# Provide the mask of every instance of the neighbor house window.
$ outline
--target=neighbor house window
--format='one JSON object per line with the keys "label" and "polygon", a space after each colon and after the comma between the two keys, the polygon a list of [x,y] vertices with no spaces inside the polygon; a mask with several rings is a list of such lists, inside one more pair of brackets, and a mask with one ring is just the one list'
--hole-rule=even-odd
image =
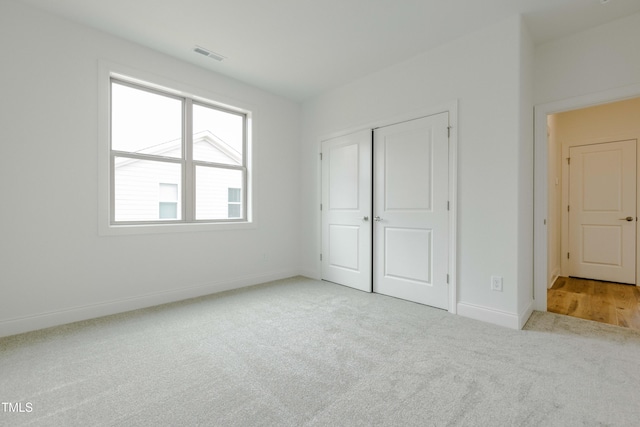
{"label": "neighbor house window", "polygon": [[178,188],[178,184],[159,183],[159,202],[158,219],[179,219],[178,212],[178,203],[179,199],[178,196],[179,192]]}
{"label": "neighbor house window", "polygon": [[112,78],[110,84],[111,94],[110,98],[111,224],[127,224],[177,222],[227,222],[246,221],[247,155],[247,114],[166,91]]}
{"label": "neighbor house window", "polygon": [[241,195],[241,188],[228,188],[228,218],[240,218],[242,210]]}

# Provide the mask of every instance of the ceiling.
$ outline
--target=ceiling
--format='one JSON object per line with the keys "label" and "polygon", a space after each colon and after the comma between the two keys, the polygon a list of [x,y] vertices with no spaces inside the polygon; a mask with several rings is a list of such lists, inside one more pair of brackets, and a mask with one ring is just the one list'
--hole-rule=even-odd
{"label": "ceiling", "polygon": [[[523,15],[536,43],[543,43],[597,25],[640,12],[640,0],[340,0],[35,0],[18,0],[101,30],[297,101],[301,101],[375,71],[399,62],[466,34],[518,13]],[[225,61],[219,62],[193,52],[196,44],[226,57]]]}

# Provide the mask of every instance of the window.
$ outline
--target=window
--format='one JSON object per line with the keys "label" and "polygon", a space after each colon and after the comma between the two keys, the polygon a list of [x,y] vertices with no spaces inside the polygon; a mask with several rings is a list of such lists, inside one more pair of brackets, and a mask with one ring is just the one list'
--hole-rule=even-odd
{"label": "window", "polygon": [[158,219],[179,219],[178,214],[178,184],[159,183],[159,204]]}
{"label": "window", "polygon": [[247,222],[247,114],[197,99],[179,95],[169,90],[161,90],[122,79],[111,77],[110,84],[110,189],[111,205],[110,224],[115,225],[209,222]]}
{"label": "window", "polygon": [[241,188],[228,188],[228,218],[237,218],[241,217]]}

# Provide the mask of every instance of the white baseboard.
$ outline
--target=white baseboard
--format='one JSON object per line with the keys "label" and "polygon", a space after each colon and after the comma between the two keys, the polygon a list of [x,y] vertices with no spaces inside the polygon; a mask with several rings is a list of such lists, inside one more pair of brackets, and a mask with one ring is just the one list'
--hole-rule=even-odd
{"label": "white baseboard", "polygon": [[521,317],[514,313],[506,312],[485,307],[462,302],[457,303],[457,314],[461,316],[494,324],[513,329],[521,329]]}
{"label": "white baseboard", "polygon": [[173,290],[159,292],[145,295],[103,302],[43,313],[13,319],[0,320],[0,337],[8,336],[50,327],[124,312],[207,295],[295,276],[301,273],[297,270],[284,270],[260,275],[246,276],[212,283]]}
{"label": "white baseboard", "polygon": [[314,270],[301,270],[300,272],[299,270],[299,275],[309,278],[317,280],[322,280],[321,276],[318,271]]}
{"label": "white baseboard", "polygon": [[560,269],[561,268],[557,267],[552,271],[551,275],[551,279],[549,283],[547,284],[547,288],[550,289],[553,285],[557,279],[560,275]]}
{"label": "white baseboard", "polygon": [[518,322],[518,329],[522,329],[532,314],[534,310],[534,303],[532,300],[522,312],[519,317]]}

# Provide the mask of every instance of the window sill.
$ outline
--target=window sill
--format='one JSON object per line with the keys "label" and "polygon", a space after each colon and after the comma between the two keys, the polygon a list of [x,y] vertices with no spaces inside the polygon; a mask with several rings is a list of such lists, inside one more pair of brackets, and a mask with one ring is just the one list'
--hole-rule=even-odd
{"label": "window sill", "polygon": [[119,225],[100,225],[99,236],[136,235],[175,233],[194,232],[207,232],[237,230],[252,229],[256,228],[256,222],[250,222],[211,223],[186,223],[164,224]]}

